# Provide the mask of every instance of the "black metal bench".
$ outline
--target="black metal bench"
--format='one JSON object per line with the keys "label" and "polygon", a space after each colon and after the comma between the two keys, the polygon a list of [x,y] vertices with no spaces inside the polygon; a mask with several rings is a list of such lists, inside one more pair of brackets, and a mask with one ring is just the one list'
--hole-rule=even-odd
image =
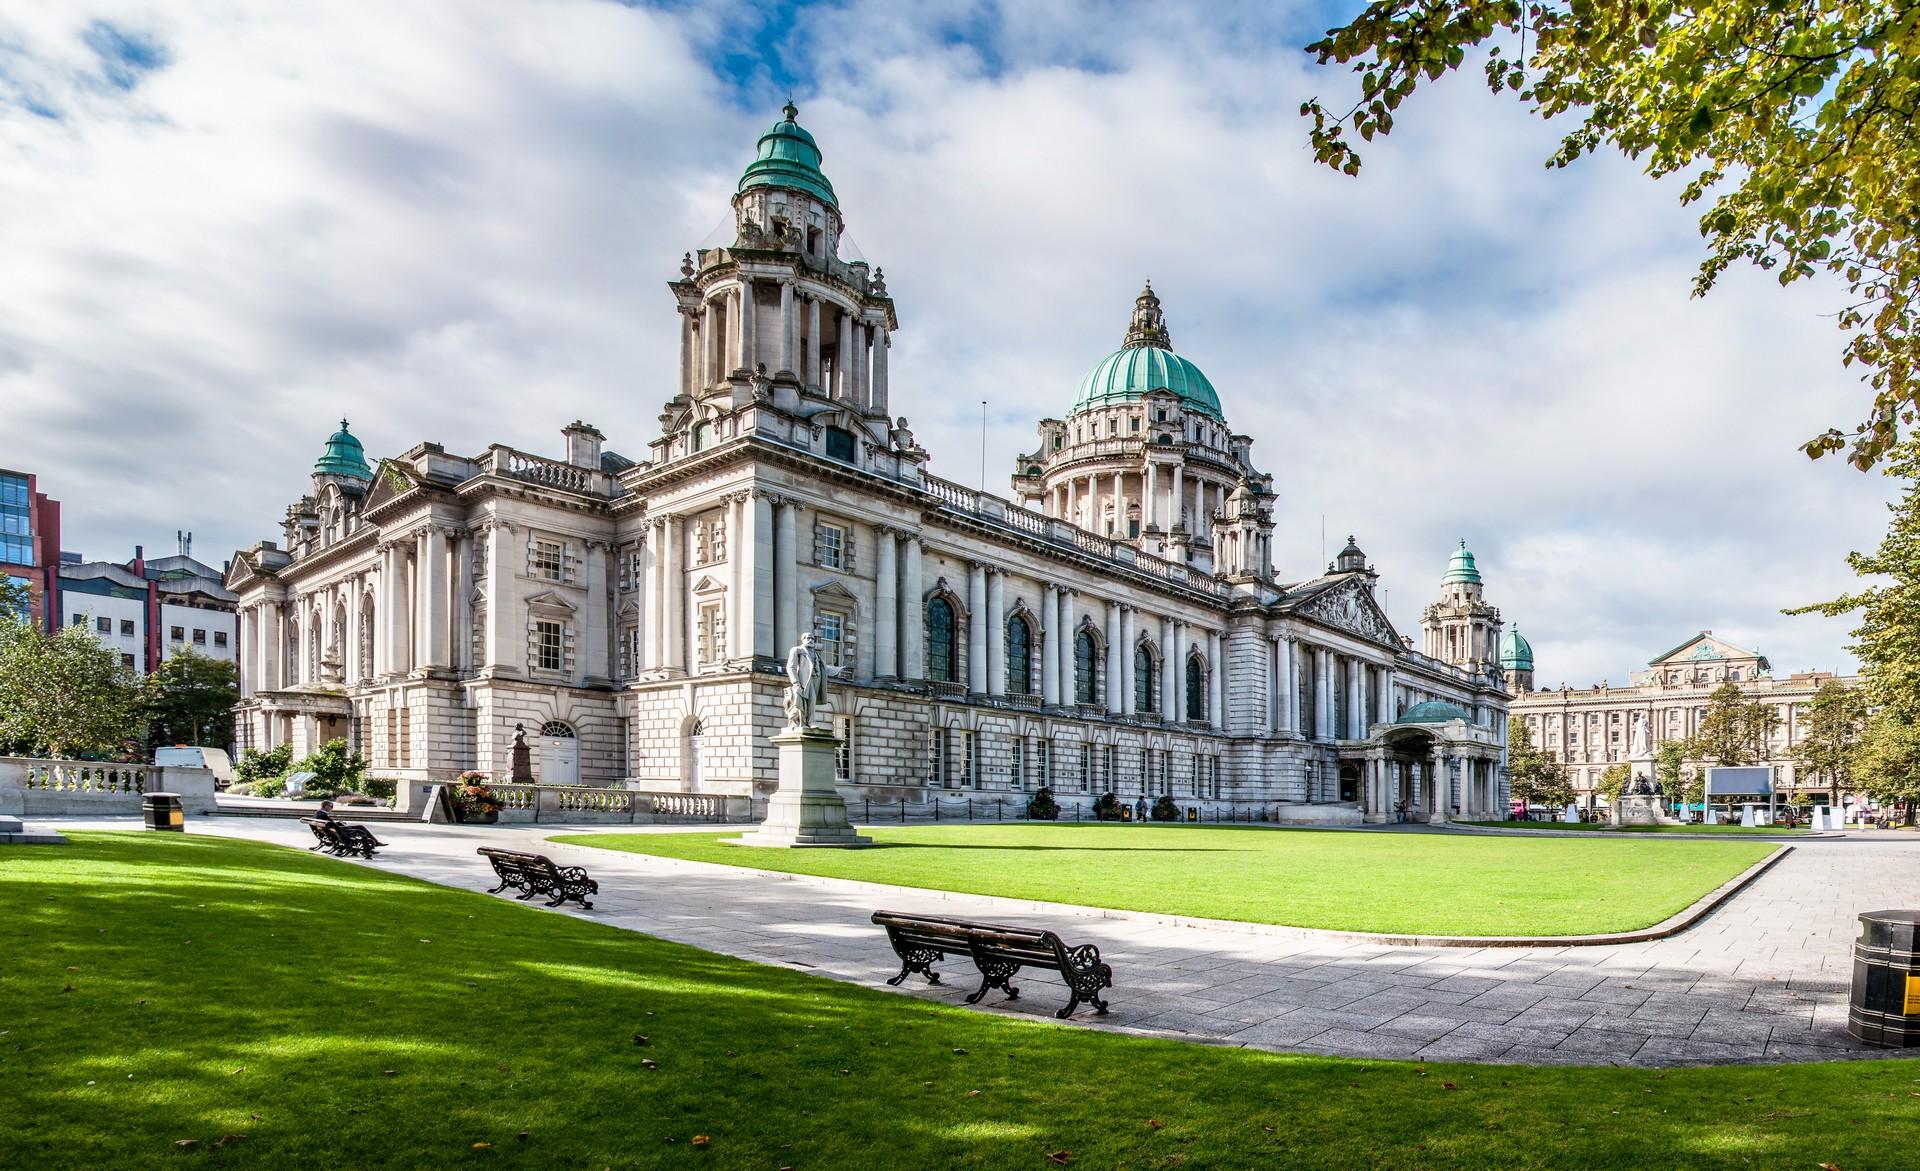
{"label": "black metal bench", "polygon": [[313,851],[323,851],[336,856],[357,856],[372,859],[377,848],[385,846],[365,826],[336,820],[302,818],[302,822],[307,825],[317,839],[317,845],[308,848]]}
{"label": "black metal bench", "polygon": [[539,895],[550,896],[546,906],[557,907],[570,900],[578,902],[583,909],[592,909],[592,903],[586,896],[598,893],[598,882],[590,878],[584,868],[560,866],[544,855],[483,846],[476,852],[487,857],[501,883],[487,893],[499,893],[510,888],[521,891],[516,897],[524,901]]}
{"label": "black metal bench", "polygon": [[1019,998],[1019,990],[1010,980],[1023,967],[1056,971],[1071,992],[1068,1004],[1054,1015],[1068,1019],[1083,1001],[1092,1004],[1099,1016],[1108,1013],[1108,1004],[1098,993],[1112,986],[1111,966],[1100,960],[1098,946],[1089,944],[1070,947],[1050,931],[886,911],[875,912],[871,921],[884,928],[903,965],[901,972],[886,982],[897,987],[910,973],[919,972],[933,985],[941,982],[931,964],[952,954],[972,958],[983,979],[980,988],[965,998],[967,1004],[977,1003],[994,987],[1004,990],[1010,1000]]}

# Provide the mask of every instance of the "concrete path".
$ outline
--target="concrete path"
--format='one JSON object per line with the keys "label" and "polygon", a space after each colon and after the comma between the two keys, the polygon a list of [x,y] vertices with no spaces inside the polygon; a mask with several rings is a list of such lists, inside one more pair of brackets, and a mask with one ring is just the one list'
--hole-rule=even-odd
{"label": "concrete path", "polygon": [[[369,865],[467,889],[484,890],[495,883],[476,846],[534,847],[568,864],[586,865],[602,886],[593,911],[567,913],[762,963],[779,964],[879,989],[899,968],[883,933],[867,919],[878,908],[1047,926],[1073,943],[1095,942],[1116,973],[1109,1017],[1080,1013],[1078,1024],[1282,1051],[1405,1059],[1642,1066],[1817,1060],[1898,1054],[1861,1047],[1844,1030],[1856,914],[1867,909],[1920,906],[1920,840],[1802,840],[1789,856],[1694,928],[1662,941],[1608,946],[1475,949],[1394,947],[1295,930],[1266,935],[1104,917],[1097,909],[1034,914],[1031,904],[989,897],[903,890],[543,843],[548,836],[573,832],[635,832],[634,827],[380,825],[373,828],[391,846]],[[982,1010],[1048,1019],[1066,1001],[1065,988],[1049,973],[1022,973],[1019,1001],[989,995]],[[300,822],[246,818],[195,818],[192,831],[306,846],[312,839]],[[970,962],[948,961],[941,987],[911,977],[901,992],[955,1004],[978,984]]]}

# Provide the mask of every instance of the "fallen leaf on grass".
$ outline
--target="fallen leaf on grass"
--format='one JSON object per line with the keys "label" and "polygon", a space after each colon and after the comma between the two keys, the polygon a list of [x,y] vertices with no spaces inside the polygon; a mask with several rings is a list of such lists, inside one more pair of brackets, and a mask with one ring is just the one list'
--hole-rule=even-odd
{"label": "fallen leaf on grass", "polygon": [[228,1134],[211,1144],[211,1149],[218,1150],[223,1148],[235,1142],[242,1141],[249,1137],[245,1134]]}
{"label": "fallen leaf on grass", "polygon": [[488,1142],[480,1141],[472,1144],[472,1149],[479,1150],[490,1149],[491,1144]]}
{"label": "fallen leaf on grass", "polygon": [[1840,1168],[1834,1164],[1826,1162],[1818,1163],[1819,1171],[1840,1171]]}
{"label": "fallen leaf on grass", "polygon": [[62,988],[62,993],[70,993],[74,991],[74,988],[70,983]]}
{"label": "fallen leaf on grass", "polygon": [[968,1091],[967,1096],[971,1098],[980,1096],[980,1091],[976,1089]]}
{"label": "fallen leaf on grass", "polygon": [[1070,1162],[1072,1156],[1069,1150],[1063,1149],[1048,1154],[1047,1158],[1055,1164],[1064,1166]]}
{"label": "fallen leaf on grass", "polygon": [[650,1038],[643,1034],[637,1033],[633,1035],[633,1043],[637,1046],[645,1046],[650,1044]]}
{"label": "fallen leaf on grass", "polygon": [[968,1055],[969,1051],[964,1048],[955,1048],[951,1051],[956,1055]]}
{"label": "fallen leaf on grass", "polygon": [[384,1076],[397,1076],[397,1070],[388,1069],[382,1071]]}
{"label": "fallen leaf on grass", "polygon": [[190,1138],[188,1139],[176,1140],[173,1145],[182,1150],[190,1149],[198,1145],[199,1140]]}
{"label": "fallen leaf on grass", "polygon": [[530,1137],[530,1132],[523,1130],[516,1135],[516,1137],[520,1142],[528,1141]]}
{"label": "fallen leaf on grass", "polygon": [[237,1075],[246,1071],[246,1067],[242,1066],[243,1067],[238,1067],[230,1072],[230,1076]]}
{"label": "fallen leaf on grass", "polygon": [[695,1135],[691,1141],[693,1146],[700,1148],[704,1148],[709,1144],[710,1140],[709,1136],[705,1135]]}
{"label": "fallen leaf on grass", "polygon": [[1452,1082],[1444,1082],[1442,1085],[1443,1090],[1457,1090],[1457,1085]]}
{"label": "fallen leaf on grass", "polygon": [[1155,1119],[1150,1119],[1148,1122],[1148,1126],[1153,1130],[1157,1131],[1163,1128],[1163,1124]]}

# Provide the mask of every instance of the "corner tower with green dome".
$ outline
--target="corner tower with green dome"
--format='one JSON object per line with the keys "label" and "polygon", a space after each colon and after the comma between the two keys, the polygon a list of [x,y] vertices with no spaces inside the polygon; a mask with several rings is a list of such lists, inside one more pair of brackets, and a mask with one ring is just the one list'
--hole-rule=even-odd
{"label": "corner tower with green dome", "polygon": [[761,134],[735,188],[731,226],[683,259],[679,279],[670,282],[681,315],[679,384],[661,411],[662,434],[651,442],[653,464],[688,457],[751,432],[853,463],[878,449],[889,466],[925,458],[889,417],[888,352],[898,321],[882,272],[859,255],[847,235],[839,195],[823,169],[824,154],[790,100],[775,123]]}
{"label": "corner tower with green dome", "polygon": [[1500,678],[1501,620],[1499,610],[1485,602],[1483,580],[1474,556],[1462,539],[1451,557],[1443,578],[1441,599],[1424,610],[1421,623],[1424,640],[1424,654],[1477,675]]}
{"label": "corner tower with green dome", "polygon": [[1272,479],[1250,463],[1251,438],[1230,431],[1215,386],[1193,361],[1175,352],[1161,302],[1149,280],[1138,294],[1121,347],[1101,358],[1081,381],[1065,419],[1042,419],[1039,448],[1017,459],[1012,488],[1026,506],[1188,568],[1235,578],[1272,580]]}

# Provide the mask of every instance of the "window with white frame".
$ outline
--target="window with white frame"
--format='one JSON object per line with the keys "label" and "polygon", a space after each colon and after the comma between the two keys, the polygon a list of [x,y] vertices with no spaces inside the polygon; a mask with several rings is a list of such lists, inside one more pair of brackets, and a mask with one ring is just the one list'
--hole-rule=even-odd
{"label": "window with white frame", "polygon": [[962,732],[961,787],[971,789],[977,787],[978,747],[978,734],[970,729]]}
{"label": "window with white frame", "polygon": [[1034,773],[1039,787],[1051,787],[1053,783],[1052,762],[1052,741],[1044,737],[1036,740],[1035,747]]}
{"label": "window with white frame", "polygon": [[844,612],[830,609],[821,609],[815,613],[814,631],[823,662],[830,667],[841,667],[843,662],[849,618]]}
{"label": "window with white frame", "polygon": [[853,756],[854,730],[852,716],[836,715],[833,718],[833,731],[837,741],[835,749],[835,776],[837,781],[844,783],[851,783],[853,779],[851,767]]}
{"label": "window with white frame", "polygon": [[848,530],[842,525],[822,521],[816,523],[815,538],[815,564],[821,567],[838,570],[850,569],[848,553]]}
{"label": "window with white frame", "polygon": [[1016,790],[1024,790],[1027,786],[1027,778],[1025,768],[1025,737],[1015,736],[1010,743],[1009,785]]}
{"label": "window with white frame", "polygon": [[1082,746],[1080,757],[1080,792],[1085,793],[1092,792],[1093,776],[1093,745],[1087,744]]}
{"label": "window with white frame", "polygon": [[705,665],[720,663],[726,657],[726,624],[724,603],[710,602],[700,605],[698,613],[698,646],[699,662]]}
{"label": "window with white frame", "polygon": [[619,639],[619,672],[622,677],[629,678],[636,676],[639,671],[639,626],[635,624],[627,624],[622,626]]}
{"label": "window with white frame", "polygon": [[560,542],[536,538],[532,543],[530,557],[530,571],[534,576],[556,582],[565,580],[565,560],[564,545]]}
{"label": "window with white frame", "polygon": [[929,732],[927,770],[927,784],[931,787],[944,787],[947,771],[948,740],[947,731],[944,727],[933,727]]}
{"label": "window with white frame", "polygon": [[1172,752],[1164,749],[1159,755],[1159,793],[1166,794],[1171,794],[1171,764]]}
{"label": "window with white frame", "polygon": [[726,529],[724,519],[698,522],[694,529],[696,565],[704,565],[726,561]]}
{"label": "window with white frame", "polygon": [[1141,792],[1149,794],[1154,793],[1154,749],[1142,747],[1141,752],[1142,763],[1141,776]]}
{"label": "window with white frame", "polygon": [[564,669],[564,624],[558,621],[537,620],[535,624],[535,667],[544,671],[560,671]]}
{"label": "window with white frame", "polygon": [[1109,744],[1104,747],[1102,755],[1102,774],[1104,785],[1103,791],[1111,792],[1115,789],[1117,754],[1117,749],[1115,745]]}

